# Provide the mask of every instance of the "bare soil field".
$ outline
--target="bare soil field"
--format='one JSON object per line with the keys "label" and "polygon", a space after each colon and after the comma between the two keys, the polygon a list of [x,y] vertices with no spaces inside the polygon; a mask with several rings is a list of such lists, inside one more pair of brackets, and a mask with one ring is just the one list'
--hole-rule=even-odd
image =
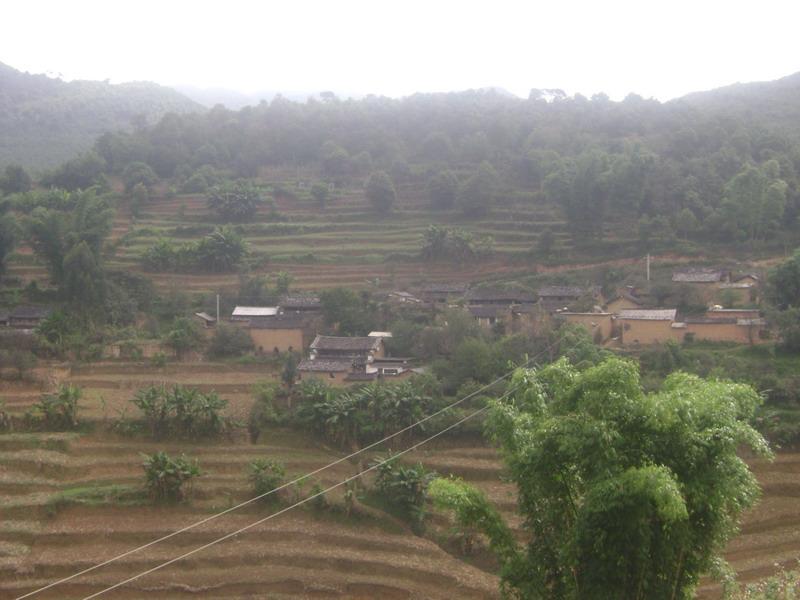
{"label": "bare soil field", "polygon": [[[249,462],[259,457],[283,460],[291,477],[316,469],[341,456],[339,451],[304,433],[277,428],[264,434],[258,444],[250,444],[244,432],[215,442],[153,442],[139,436],[124,436],[108,432],[103,423],[119,417],[135,390],[148,382],[185,383],[215,388],[230,402],[230,416],[244,418],[252,401],[251,385],[275,376],[264,367],[211,364],[172,365],[159,370],[131,363],[103,363],[60,371],[61,378],[85,387],[81,416],[97,425],[92,433],[13,433],[0,435],[0,598],[11,598],[145,543],[251,497],[246,474]],[[353,515],[299,508],[107,595],[111,598],[442,598],[496,598],[498,582],[490,561],[479,556],[466,559],[441,537],[448,527],[435,515],[426,537],[416,536],[405,526],[379,510],[361,506]],[[800,452],[781,452],[774,462],[751,462],[764,490],[763,501],[746,518],[740,535],[732,541],[725,554],[744,582],[774,573],[777,564],[792,567],[800,555]],[[100,486],[140,486],[142,455],[159,450],[196,457],[203,473],[194,485],[192,502],[173,506],[79,505],[63,501],[65,495]],[[258,503],[239,510],[44,593],[41,598],[81,598],[274,512],[278,507]],[[508,518],[521,540],[525,539],[515,512],[514,487],[501,479],[502,466],[494,450],[475,439],[453,436],[421,449],[410,457],[443,474],[458,474],[482,488]],[[21,414],[38,398],[38,387],[6,384],[2,392],[12,413]],[[319,474],[320,484],[333,484],[354,473],[357,465],[346,462]],[[700,588],[700,598],[719,598],[719,587],[709,580]],[[341,491],[333,491],[330,502],[341,503]]]}

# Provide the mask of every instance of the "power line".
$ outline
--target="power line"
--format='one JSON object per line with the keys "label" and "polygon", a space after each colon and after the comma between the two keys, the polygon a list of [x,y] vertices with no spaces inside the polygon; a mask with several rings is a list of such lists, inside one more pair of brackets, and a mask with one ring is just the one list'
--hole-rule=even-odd
{"label": "power line", "polygon": [[383,438],[315,470],[262,494],[200,520],[168,534],[68,576],[36,589],[16,598],[16,600],[22,600],[96,570],[190,530],[255,502],[288,487],[296,484],[332,467],[347,461],[412,429],[459,405],[508,378],[518,368],[527,367],[546,352],[552,349],[563,338],[559,338],[524,363],[460,399],[417,421]]}
{"label": "power line", "polygon": [[[412,451],[451,430],[468,420],[486,411],[488,407],[484,406],[442,430],[398,453],[388,458],[373,464],[361,472],[347,478],[325,489],[265,517],[194,549],[126,579],[83,598],[83,600],[90,600],[134,581],[149,574],[178,562],[190,556],[236,536],[252,528],[276,517],[348,483],[360,477],[365,473],[372,471],[389,462]],[[500,400],[506,398],[513,390],[504,393]]]}

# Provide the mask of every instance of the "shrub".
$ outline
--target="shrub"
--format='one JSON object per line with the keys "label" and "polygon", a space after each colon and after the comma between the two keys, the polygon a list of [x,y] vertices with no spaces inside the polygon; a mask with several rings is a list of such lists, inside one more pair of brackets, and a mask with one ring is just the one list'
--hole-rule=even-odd
{"label": "shrub", "polygon": [[164,452],[158,452],[151,455],[145,455],[143,466],[145,473],[145,484],[152,498],[157,502],[174,501],[182,501],[190,495],[191,489],[185,489],[186,485],[191,483],[194,478],[200,475],[200,471],[197,461],[190,461],[184,456],[173,458]]}
{"label": "shrub", "polygon": [[[261,496],[274,490],[282,485],[286,474],[285,469],[285,465],[281,462],[270,459],[258,459],[250,463],[249,468],[249,479],[252,484],[255,496]],[[276,494],[272,494],[261,499],[266,502],[274,502],[277,498]]]}
{"label": "shrub", "polygon": [[49,430],[68,430],[77,428],[78,424],[77,411],[82,392],[80,387],[69,385],[61,385],[56,394],[44,394],[34,406],[33,411],[34,416],[39,419],[43,426]]}
{"label": "shrub", "polygon": [[436,473],[428,470],[420,463],[413,465],[402,465],[397,458],[390,455],[387,459],[380,459],[373,464],[378,464],[376,471],[375,488],[380,495],[403,516],[411,521],[412,525],[417,528],[421,528],[424,524],[425,514],[424,510],[428,487],[431,481],[437,477]]}
{"label": "shrub", "polygon": [[232,423],[222,415],[222,411],[227,405],[227,401],[222,399],[214,391],[204,395],[196,389],[177,385],[168,390],[165,385],[142,388],[130,401],[142,411],[145,423],[154,439],[160,439],[171,433],[180,437],[201,438],[212,437],[225,431],[231,427]]}
{"label": "shrub", "polygon": [[244,328],[233,325],[219,324],[211,341],[209,348],[209,356],[217,358],[239,356],[252,351],[254,347],[251,337]]}

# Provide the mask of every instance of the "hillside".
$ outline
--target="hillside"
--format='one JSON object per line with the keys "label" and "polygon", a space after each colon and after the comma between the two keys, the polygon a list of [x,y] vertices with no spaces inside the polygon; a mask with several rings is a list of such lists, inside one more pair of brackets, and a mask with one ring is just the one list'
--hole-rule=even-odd
{"label": "hillside", "polygon": [[153,123],[169,112],[184,113],[201,111],[200,105],[172,89],[146,82],[136,82],[117,84],[95,81],[77,81],[67,82],[42,75],[24,73],[0,62],[0,166],[14,162],[33,169],[52,167],[90,148],[98,136],[108,131],[129,130],[138,124]]}

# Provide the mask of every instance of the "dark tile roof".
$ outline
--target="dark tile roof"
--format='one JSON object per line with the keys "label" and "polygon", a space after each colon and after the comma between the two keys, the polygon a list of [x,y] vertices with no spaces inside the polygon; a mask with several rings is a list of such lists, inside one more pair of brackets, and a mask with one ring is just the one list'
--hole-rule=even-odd
{"label": "dark tile roof", "polygon": [[353,371],[349,373],[345,378],[346,381],[372,381],[378,378],[378,373],[370,373]]}
{"label": "dark tile roof", "polygon": [[14,307],[10,314],[10,318],[25,319],[44,319],[51,313],[52,309],[48,307],[25,305]]}
{"label": "dark tile roof", "polygon": [[737,324],[737,318],[720,318],[698,317],[689,317],[684,319],[684,322],[688,324],[708,324],[712,325],[721,324]]}
{"label": "dark tile roof", "polygon": [[288,314],[283,314],[272,317],[254,318],[249,320],[248,327],[252,329],[271,329],[275,330],[282,329],[302,329],[307,326],[307,321],[302,315]]}
{"label": "dark tile roof", "polygon": [[420,287],[419,290],[424,293],[435,293],[458,294],[462,294],[466,292],[468,288],[467,284],[451,283],[428,283]]}
{"label": "dark tile roof", "polygon": [[375,337],[350,337],[324,336],[318,335],[310,346],[310,349],[336,351],[369,352],[379,347],[382,339]]}
{"label": "dark tile roof", "polygon": [[676,316],[677,310],[675,309],[626,309],[620,311],[619,316],[620,319],[634,320],[661,320],[674,321]]}
{"label": "dark tile roof", "polygon": [[504,312],[502,307],[490,306],[469,306],[468,310],[471,315],[476,318],[496,318],[498,314]]}
{"label": "dark tile roof", "polygon": [[466,295],[470,302],[504,302],[521,304],[535,302],[536,298],[533,294],[520,290],[507,290],[488,288],[478,289],[472,290]]}
{"label": "dark tile roof", "polygon": [[318,358],[313,360],[309,359],[302,359],[298,365],[298,370],[312,372],[340,372],[351,371],[353,367],[352,361],[348,360],[334,359],[324,359]]}

